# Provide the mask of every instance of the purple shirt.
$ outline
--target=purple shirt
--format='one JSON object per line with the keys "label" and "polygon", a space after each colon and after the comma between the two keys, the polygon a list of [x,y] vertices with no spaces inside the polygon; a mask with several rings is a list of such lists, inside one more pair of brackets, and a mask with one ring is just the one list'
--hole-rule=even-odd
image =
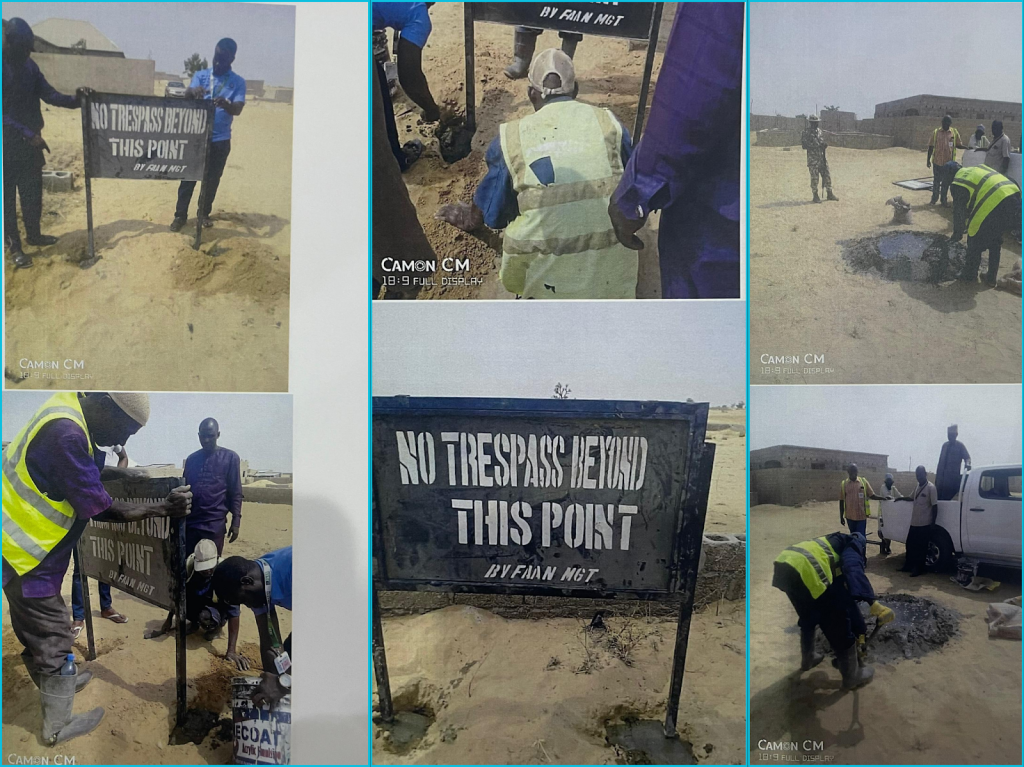
{"label": "purple shirt", "polygon": [[226,523],[228,512],[232,514],[232,526],[237,527],[241,522],[242,492],[239,455],[231,450],[219,447],[212,454],[200,449],[186,459],[184,471],[185,483],[190,485],[193,496],[191,512],[186,521],[187,529],[206,531],[216,535],[223,535],[226,531]]}
{"label": "purple shirt", "polygon": [[633,153],[613,199],[624,215],[635,221],[652,210],[664,210],[679,202],[710,208],[727,219],[739,221],[740,143],[741,123],[744,4],[736,2],[680,3],[668,42],[653,98],[647,127]]}
{"label": "purple shirt", "polygon": [[[106,454],[94,445],[94,456],[89,456],[89,445],[85,432],[71,420],[62,417],[43,426],[29,445],[26,461],[29,474],[39,490],[55,501],[69,501],[75,512],[76,520],[66,535],[37,566],[21,579],[22,595],[27,598],[43,598],[59,595],[72,553],[89,520],[109,508],[113,501],[101,482],[100,471],[105,464]],[[4,560],[3,565],[3,585],[5,589],[16,573]]]}

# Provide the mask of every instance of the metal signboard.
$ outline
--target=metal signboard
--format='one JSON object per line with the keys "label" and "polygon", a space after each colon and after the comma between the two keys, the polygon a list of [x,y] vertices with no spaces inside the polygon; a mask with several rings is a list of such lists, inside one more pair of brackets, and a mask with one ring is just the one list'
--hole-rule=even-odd
{"label": "metal signboard", "polygon": [[[177,723],[183,723],[186,709],[187,685],[185,651],[185,519],[152,518],[138,522],[118,523],[90,520],[79,541],[76,553],[81,575],[89,660],[94,660],[96,656],[88,578],[92,578],[158,607],[176,613],[176,675]],[[183,484],[181,477],[121,479],[103,483],[113,499],[141,504],[162,502],[175,488]]]}
{"label": "metal signboard", "polygon": [[[202,181],[207,163],[216,106],[210,100],[182,99],[89,92],[81,104],[89,237],[89,258],[95,259],[93,235],[91,178]],[[195,248],[199,248],[201,229],[197,221]]]}
{"label": "metal signboard", "polygon": [[525,2],[507,2],[503,3],[472,3],[475,20],[480,21],[580,33],[591,35],[635,39],[648,39],[656,3],[638,2],[606,3],[601,2],[552,4]]}
{"label": "metal signboard", "polygon": [[[689,403],[557,400],[399,398],[373,400],[374,590],[426,590],[470,593],[679,600],[682,642],[676,653],[680,687],[715,447],[704,442],[709,405]],[[383,638],[374,597],[374,654],[383,715],[391,716]],[[670,712],[674,720],[679,694],[670,690]]]}

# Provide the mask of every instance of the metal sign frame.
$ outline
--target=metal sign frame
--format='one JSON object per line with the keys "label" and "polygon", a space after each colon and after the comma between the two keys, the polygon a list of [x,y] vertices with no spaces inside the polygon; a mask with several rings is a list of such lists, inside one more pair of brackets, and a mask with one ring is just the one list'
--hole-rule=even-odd
{"label": "metal sign frame", "polygon": [[[476,130],[475,34],[474,23],[478,22],[514,25],[518,22],[503,22],[492,19],[478,19],[474,6],[485,4],[475,3],[464,3],[465,62],[466,66],[466,128],[471,131]],[[647,38],[627,38],[631,39],[646,39],[648,44],[639,97],[637,113],[632,134],[632,140],[634,147],[638,143],[644,126],[651,79],[659,35],[664,2],[655,2],[653,8]],[[547,29],[562,31],[578,32],[578,30],[564,29],[553,22],[549,24],[537,24]],[[584,34],[602,37],[622,37],[619,35],[603,35],[598,31],[588,31]]]}
{"label": "metal sign frame", "polygon": [[[81,99],[81,113],[83,144],[84,172],[88,239],[88,257],[91,262],[96,258],[95,251],[91,175],[93,159],[91,152],[91,106],[96,97],[111,96],[115,97],[127,95],[121,94],[91,92]],[[205,203],[206,185],[205,181],[212,141],[213,125],[216,108],[211,101],[201,100],[193,100],[190,105],[207,110],[208,116],[204,140],[203,160],[200,184],[199,211],[197,218],[193,249],[199,251],[202,235],[202,217],[201,212]],[[139,96],[131,95],[132,100],[142,100],[156,104],[179,105],[181,100],[155,96]]]}
{"label": "metal sign frame", "polygon": [[[177,573],[177,583],[171,585],[174,594],[176,671],[176,726],[185,723],[187,706],[187,690],[185,584],[186,578],[185,519],[170,519],[170,533],[167,539],[172,547],[172,570]],[[104,482],[108,492],[114,499],[143,504],[163,501],[173,489],[184,484],[183,478],[166,478],[129,479]],[[93,625],[89,579],[85,571],[82,547],[83,534],[76,547],[85,616],[88,649],[87,660],[92,661],[97,657]],[[134,593],[125,592],[138,599],[167,610],[167,605]],[[91,576],[99,583],[107,582]],[[106,584],[119,590],[116,584]]]}
{"label": "metal sign frame", "polygon": [[672,510],[675,515],[675,534],[669,568],[669,589],[599,589],[557,588],[549,586],[433,581],[389,577],[385,555],[382,514],[378,504],[378,468],[372,466],[372,546],[373,568],[372,601],[372,655],[383,722],[392,722],[394,715],[378,591],[439,591],[453,593],[547,595],[586,599],[630,599],[679,602],[679,613],[665,723],[665,737],[676,737],[676,722],[681,692],[715,452],[715,443],[705,442],[709,406],[705,403],[634,402],[624,401],[492,399],[488,398],[373,398],[373,417],[401,415],[439,417],[499,417],[511,419],[544,416],[584,421],[603,420],[642,421],[672,420],[689,422],[688,451],[682,471],[683,490],[678,509]]}

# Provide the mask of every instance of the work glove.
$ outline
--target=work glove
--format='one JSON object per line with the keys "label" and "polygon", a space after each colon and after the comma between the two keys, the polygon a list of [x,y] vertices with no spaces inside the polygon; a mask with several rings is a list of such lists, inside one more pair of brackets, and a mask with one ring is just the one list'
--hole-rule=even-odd
{"label": "work glove", "polygon": [[895,614],[893,610],[886,606],[876,601],[870,605],[870,614],[877,618],[878,624],[879,626],[887,624],[895,620]]}
{"label": "work glove", "polygon": [[862,634],[857,637],[856,641],[857,653],[859,661],[863,664],[866,659],[866,655],[867,651],[866,646],[866,637]]}

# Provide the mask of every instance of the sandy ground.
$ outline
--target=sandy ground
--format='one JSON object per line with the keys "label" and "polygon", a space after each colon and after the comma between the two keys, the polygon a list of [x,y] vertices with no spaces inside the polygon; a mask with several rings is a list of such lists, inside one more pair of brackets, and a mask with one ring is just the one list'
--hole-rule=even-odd
{"label": "sandy ground", "polygon": [[[1021,748],[1021,643],[1002,639],[989,639],[985,622],[986,605],[1021,594],[1019,572],[1003,572],[1003,585],[994,592],[972,593],[951,582],[948,574],[929,573],[916,579],[897,571],[904,563],[904,545],[892,543],[893,555],[882,559],[876,546],[868,546],[868,574],[876,593],[900,592],[932,600],[961,614],[960,634],[938,650],[919,659],[875,667],[875,679],[855,693],[840,691],[840,674],[826,662],[808,673],[799,673],[799,641],[795,614],[785,594],[771,587],[772,561],[785,546],[837,529],[835,503],[814,503],[798,508],[763,505],[751,509],[751,537],[758,542],[750,551],[751,764],[766,755],[775,761],[819,761],[860,764],[1019,764]],[[806,740],[823,742],[825,750],[788,753],[758,749],[759,740],[802,743]],[[869,521],[869,538],[875,538],[875,524]]]}
{"label": "sandy ground", "polygon": [[[167,615],[162,610],[113,589],[113,606],[129,618],[128,624],[118,625],[99,617],[97,585],[90,582],[98,658],[86,664],[87,643],[84,631],[74,647],[78,662],[93,672],[94,678],[76,698],[75,712],[84,712],[101,705],[107,713],[98,730],[53,749],[42,746],[37,735],[41,724],[38,692],[19,658],[22,648],[11,628],[5,598],[3,624],[3,759],[6,764],[16,757],[73,757],[76,764],[230,764],[233,756],[229,727],[225,739],[217,737],[219,726],[200,744],[174,746],[167,744],[175,713],[175,647],[172,635],[155,640],[143,640],[144,631],[158,627]],[[189,635],[187,655],[189,706],[210,710],[230,720],[231,677],[243,675],[222,658],[227,642],[226,631],[210,645],[199,634]],[[240,540],[225,546],[225,556],[239,555],[254,558],[292,543],[292,506],[245,503],[243,507],[244,521]],[[251,610],[241,609],[239,649],[258,666],[259,638]],[[283,635],[291,633],[291,613],[278,611]],[[71,576],[70,567],[62,591],[70,610]]]}
{"label": "sandy ground", "polygon": [[[477,130],[471,155],[449,167],[440,156],[432,126],[420,125],[419,109],[403,95],[394,104],[402,142],[418,138],[427,146],[424,155],[404,176],[422,225],[440,261],[446,257],[470,258],[472,266],[467,278],[478,283],[469,285],[442,285],[443,270],[433,276],[437,285],[421,289],[419,298],[513,299],[497,279],[501,255],[472,236],[433,218],[437,210],[445,204],[469,200],[486,173],[485,153],[500,124],[532,113],[525,80],[511,81],[502,72],[512,62],[513,26],[480,23],[476,25]],[[580,43],[574,58],[581,101],[610,109],[632,133],[636,112],[646,51],[628,52],[628,41],[586,36]],[[453,101],[465,108],[465,53],[462,3],[438,3],[431,10],[433,31],[423,54],[424,70],[437,104]],[[637,294],[641,298],[660,298],[660,276],[657,264],[657,222],[654,216],[641,235],[647,246],[641,251]],[[561,45],[556,32],[545,32],[538,41],[537,51]],[[660,53],[656,58],[651,87],[652,95],[662,59]]]}
{"label": "sandy ground", "polygon": [[[86,271],[76,265],[88,249],[80,111],[44,107],[49,169],[75,171],[74,193],[44,193],[43,233],[61,237],[59,244],[43,249],[26,247],[36,266],[22,272],[5,265],[6,371],[8,385],[30,388],[161,390],[286,391],[288,367],[292,106],[252,101],[234,122],[231,153],[213,209],[214,228],[204,230],[202,253],[191,250],[199,188],[193,198],[188,227],[178,235],[169,231],[177,196],[177,182],[93,180],[93,196],[96,248],[102,260]],[[22,377],[21,359],[85,362],[74,372],[87,378],[65,379],[63,371],[42,371],[55,377]]]}
{"label": "sandy ground", "polygon": [[[840,242],[902,229],[952,233],[951,209],[928,206],[931,194],[894,187],[892,182],[929,176],[924,152],[898,148],[875,151],[829,148],[828,155],[837,203],[811,204],[806,155],[798,146],[790,150],[751,147],[751,384],[958,383],[1015,383],[1021,380],[1021,298],[1008,292],[953,282],[934,285],[909,282],[887,282],[876,276],[853,273],[842,261]],[[914,207],[912,225],[891,227],[892,210],[884,202],[899,194]],[[806,355],[825,355],[824,364],[775,365],[762,363],[762,355]],[[1020,257],[1021,248],[1005,237],[999,274],[1007,273]],[[833,372],[814,372],[825,367]]]}
{"label": "sandy ground", "polygon": [[[576,619],[507,620],[479,608],[456,606],[422,615],[384,619],[388,664],[396,711],[425,711],[435,718],[423,739],[409,751],[394,748],[380,728],[375,727],[374,762],[384,764],[615,764],[620,756],[605,741],[605,725],[631,717],[660,720],[664,717],[676,621],[644,615],[607,619],[608,635],[593,638]],[[739,764],[744,760],[745,692],[745,602],[723,602],[693,616],[678,730],[701,764]],[[735,429],[708,431],[708,439],[717,446],[706,530],[733,533],[745,531],[745,436]],[[608,646],[608,637],[622,633],[637,642],[627,663]],[[709,422],[743,427],[744,410],[711,411]],[[581,672],[589,657],[592,668]]]}

